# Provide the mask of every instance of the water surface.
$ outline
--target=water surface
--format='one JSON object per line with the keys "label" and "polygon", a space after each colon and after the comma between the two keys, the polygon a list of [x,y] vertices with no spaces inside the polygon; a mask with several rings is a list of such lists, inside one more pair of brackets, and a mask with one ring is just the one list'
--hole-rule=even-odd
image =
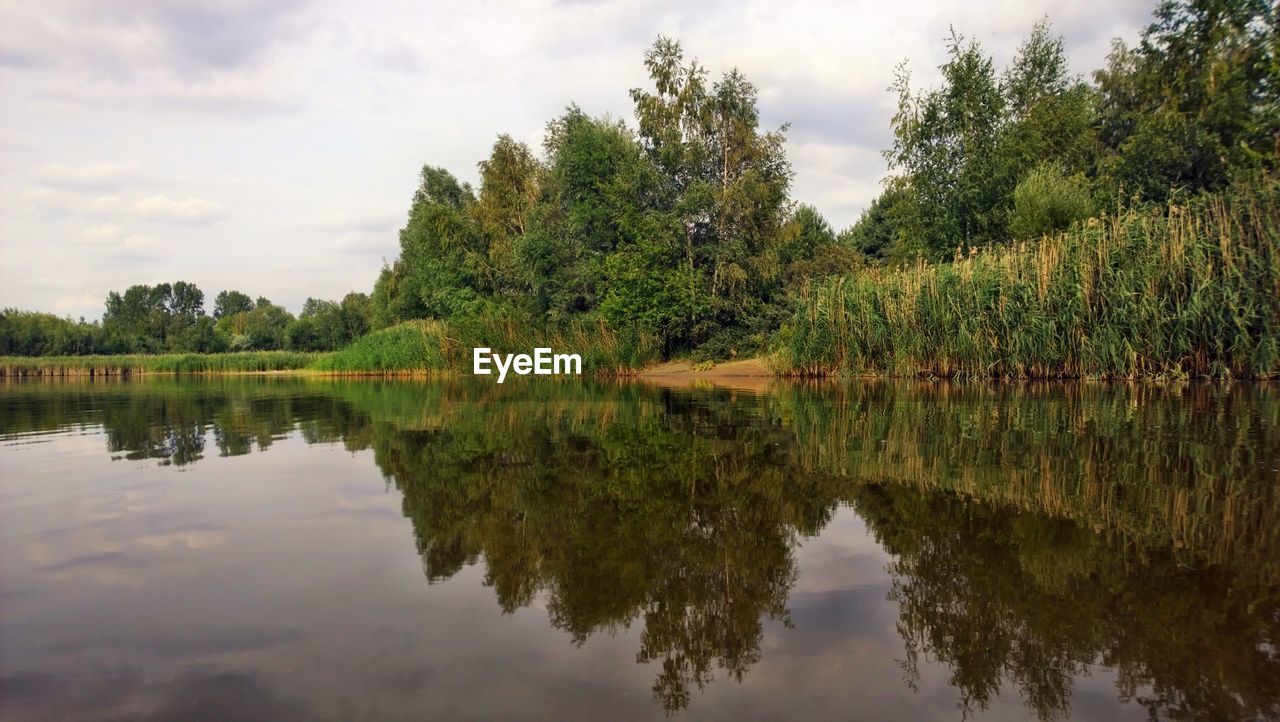
{"label": "water surface", "polygon": [[0,384],[0,715],[7,719],[784,719],[1254,719],[1280,716],[1280,392],[1269,386],[989,385],[886,383],[779,385],[753,391],[539,380],[508,383],[213,379]]}

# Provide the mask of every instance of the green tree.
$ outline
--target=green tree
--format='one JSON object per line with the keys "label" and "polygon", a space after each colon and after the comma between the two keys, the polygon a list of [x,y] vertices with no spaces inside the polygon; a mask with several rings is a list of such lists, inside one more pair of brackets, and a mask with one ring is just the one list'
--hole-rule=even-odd
{"label": "green tree", "polygon": [[255,301],[253,310],[240,312],[220,318],[216,327],[227,337],[229,349],[235,351],[258,350],[280,350],[288,347],[288,329],[294,318],[286,309],[272,303],[266,297],[260,297]]}
{"label": "green tree", "polygon": [[152,353],[187,350],[184,344],[196,322],[204,315],[202,291],[194,284],[180,281],[173,284],[163,283],[153,286],[133,285],[122,294],[113,291],[108,294],[103,321],[107,349],[116,353],[133,352]]}
{"label": "green tree", "polygon": [[489,158],[479,164],[481,187],[473,210],[482,243],[467,252],[466,261],[479,289],[492,295],[523,296],[527,289],[518,264],[518,252],[529,227],[538,198],[540,165],[526,145],[515,141],[508,135],[501,135],[495,143]]}
{"label": "green tree", "polygon": [[839,239],[842,244],[871,259],[882,261],[892,257],[903,257],[911,254],[900,231],[901,223],[900,212],[909,196],[909,191],[902,182],[891,180],[881,194],[872,200],[871,204],[863,211],[856,223],[839,234]]}
{"label": "green tree", "polygon": [[809,205],[801,204],[793,209],[782,230],[780,244],[778,248],[778,262],[783,270],[783,278],[788,290],[796,290],[804,283],[848,271],[860,264],[858,254],[852,246],[845,242],[840,241],[830,225],[817,209]]}
{"label": "green tree", "polygon": [[607,119],[592,119],[575,106],[570,106],[564,115],[548,124],[544,145],[547,164],[534,222],[520,250],[520,263],[531,283],[532,308],[553,323],[562,323],[575,316],[598,311],[605,296],[611,298],[609,321],[620,328],[638,324],[651,333],[667,335],[669,321],[659,309],[651,309],[655,314],[632,313],[643,300],[630,297],[639,292],[610,275],[608,259],[620,253],[649,256],[647,271],[659,279],[667,276],[680,259],[671,234],[661,227],[663,219],[653,207],[661,182],[655,167],[647,160],[633,134],[620,122]]}
{"label": "green tree", "polygon": [[944,81],[940,88],[917,94],[912,91],[906,66],[900,66],[892,88],[898,95],[898,109],[892,120],[895,143],[885,154],[891,168],[904,173],[910,190],[904,214],[908,233],[918,234],[925,249],[935,257],[946,257],[957,245],[986,243],[1003,237],[1004,209],[1013,184],[1002,171],[997,138],[1004,122],[1005,102],[997,82],[993,62],[976,41],[967,42],[953,30],[948,43],[949,60],[940,67]]}
{"label": "green tree", "polygon": [[83,318],[77,321],[52,314],[3,308],[0,312],[0,355],[34,356],[91,354],[102,351],[103,336],[101,327],[97,324],[86,323]]}
{"label": "green tree", "polygon": [[223,290],[215,298],[212,317],[216,320],[238,313],[253,310],[253,300],[247,295],[241,292],[233,290]]}
{"label": "green tree", "polygon": [[1097,111],[1093,90],[1079,78],[1069,75],[1063,40],[1051,35],[1047,21],[1036,24],[1002,77],[1001,90],[1005,100],[1006,116],[999,148],[1004,167],[1001,171],[1004,178],[1020,180],[1038,163],[1052,163],[1069,174],[1090,172],[1096,165],[1100,150],[1096,130]]}
{"label": "green tree", "polygon": [[655,89],[632,89],[642,147],[664,178],[658,206],[676,222],[682,247],[686,301],[680,311],[685,317],[684,328],[676,329],[681,344],[697,345],[710,343],[715,352],[731,349],[745,334],[758,330],[771,302],[781,289],[782,271],[777,262],[777,250],[788,209],[788,193],[792,172],[783,148],[785,128],[768,132],[760,132],[756,89],[734,68],[708,88],[705,69],[695,61],[686,64],[680,43],[660,36],[646,55],[645,62]]}
{"label": "green tree", "polygon": [[1144,30],[1140,44],[1132,50],[1117,40],[1105,68],[1095,73],[1101,109],[1100,136],[1109,153],[1101,168],[1124,192],[1163,202],[1172,192],[1223,188],[1236,173],[1276,168],[1280,149],[1280,21],[1275,5],[1265,0],[1166,0],[1158,6],[1153,23]]}
{"label": "green tree", "polygon": [[476,259],[484,256],[472,208],[476,202],[473,190],[442,168],[425,166],[420,175],[420,185],[414,195],[407,224],[400,232],[401,257],[396,263],[384,269],[373,297],[380,308],[374,312],[383,322],[428,317],[449,318],[457,314],[477,312],[482,297],[476,273]]}

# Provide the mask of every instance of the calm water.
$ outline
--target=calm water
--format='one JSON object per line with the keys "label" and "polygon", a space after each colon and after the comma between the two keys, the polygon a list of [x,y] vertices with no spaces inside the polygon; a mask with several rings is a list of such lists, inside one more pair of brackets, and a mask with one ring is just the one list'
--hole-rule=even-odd
{"label": "calm water", "polygon": [[789,719],[1242,719],[1280,717],[1280,390],[1272,385],[1186,386],[866,384],[675,390],[635,384],[157,380],[126,382],[0,384],[0,713],[6,720],[89,719]]}

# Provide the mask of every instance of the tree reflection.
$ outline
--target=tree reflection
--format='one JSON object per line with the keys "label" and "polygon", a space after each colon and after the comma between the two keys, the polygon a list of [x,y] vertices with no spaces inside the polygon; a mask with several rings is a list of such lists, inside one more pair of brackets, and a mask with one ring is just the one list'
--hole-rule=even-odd
{"label": "tree reflection", "polygon": [[552,624],[579,645],[593,635],[641,624],[636,661],[655,666],[654,697],[669,713],[682,709],[715,677],[742,680],[760,659],[765,620],[790,622],[787,601],[797,575],[795,550],[802,537],[819,534],[841,504],[851,505],[893,559],[888,570],[910,685],[928,663],[945,665],[965,711],[982,709],[1011,687],[1041,719],[1067,716],[1076,680],[1102,665],[1117,673],[1119,697],[1145,705],[1152,718],[1223,720],[1280,717],[1280,529],[1276,466],[1280,466],[1280,401],[1269,387],[987,386],[865,384],[817,387],[787,386],[760,397],[713,389],[673,391],[623,384],[475,384],[459,380],[428,383],[223,383],[13,387],[0,394],[0,437],[94,423],[104,425],[109,451],[182,465],[200,460],[209,436],[222,456],[264,449],[293,430],[309,442],[372,450],[376,465],[400,493],[428,581],[436,582],[483,561],[485,581],[506,613],[541,602]]}
{"label": "tree reflection", "polygon": [[900,606],[898,629],[905,643],[908,678],[917,678],[920,658],[940,661],[952,669],[951,683],[961,691],[963,708],[985,708],[1005,682],[1011,683],[1042,720],[1066,715],[1074,678],[1087,674],[1099,663],[1118,670],[1121,698],[1140,701],[1154,719],[1195,719],[1218,720],[1270,718],[1280,712],[1280,685],[1276,683],[1277,660],[1272,644],[1280,630],[1280,599],[1275,581],[1224,565],[1185,566],[1168,551],[1111,544],[1074,522],[1000,508],[947,493],[925,494],[901,485],[864,486],[855,499],[855,507],[894,558],[892,599]]}
{"label": "tree reflection", "polygon": [[835,506],[831,492],[815,493],[813,476],[794,478],[774,451],[787,437],[773,424],[732,424],[736,406],[728,400],[669,395],[621,398],[599,414],[583,413],[572,401],[551,403],[516,414],[502,410],[459,418],[438,431],[386,429],[373,440],[377,461],[403,494],[405,514],[412,520],[428,579],[442,579],[484,556],[486,576],[504,610],[513,611],[544,593],[551,623],[580,643],[592,634],[644,621],[637,661],[661,665],[653,693],[669,711],[681,708],[720,671],[737,680],[758,660],[764,618],[786,619],[786,600],[796,574],[793,553],[796,534],[819,531]]}

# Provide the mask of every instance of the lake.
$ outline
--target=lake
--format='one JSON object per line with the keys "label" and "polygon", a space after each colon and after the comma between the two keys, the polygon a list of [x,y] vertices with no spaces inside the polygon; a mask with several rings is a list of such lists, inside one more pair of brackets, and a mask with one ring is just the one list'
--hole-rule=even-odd
{"label": "lake", "polygon": [[1263,384],[972,384],[929,382],[770,383],[759,388],[665,388],[645,383],[542,379],[391,381],[216,377],[0,383],[0,713],[6,720],[687,719],[1254,719],[1280,716],[1280,388]]}

